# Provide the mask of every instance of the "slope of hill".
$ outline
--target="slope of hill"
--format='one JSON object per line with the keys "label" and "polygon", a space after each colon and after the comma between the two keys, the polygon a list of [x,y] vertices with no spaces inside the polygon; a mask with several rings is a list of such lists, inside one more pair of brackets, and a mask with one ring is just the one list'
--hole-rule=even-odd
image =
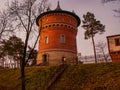
{"label": "slope of hill", "polygon": [[68,68],[62,76],[58,79],[56,83],[51,86],[50,90],[120,90],[120,63],[116,64],[118,63],[110,63],[106,64],[91,64],[85,65],[69,66]]}
{"label": "slope of hill", "polygon": [[[55,81],[50,87],[48,90],[120,90],[120,63],[109,63],[105,64],[103,63],[101,64],[87,64],[73,65],[69,65],[62,75],[58,78]],[[49,66],[44,67],[38,66],[34,66],[36,67],[27,67],[26,70],[26,90],[44,90],[43,88],[48,82],[48,77],[56,70],[57,66],[53,66],[49,67]],[[20,71],[19,69],[0,69],[0,90],[20,90],[21,88]],[[51,79],[52,81],[52,76]]]}

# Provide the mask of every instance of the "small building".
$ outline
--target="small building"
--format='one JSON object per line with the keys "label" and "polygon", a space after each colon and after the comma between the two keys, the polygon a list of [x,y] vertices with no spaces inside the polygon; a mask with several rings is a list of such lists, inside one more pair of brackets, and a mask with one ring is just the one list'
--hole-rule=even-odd
{"label": "small building", "polygon": [[37,64],[41,64],[58,65],[64,63],[71,64],[76,63],[77,56],[77,52],[76,37],[78,29],[77,28],[80,24],[80,19],[74,12],[70,12],[65,10],[63,10],[60,8],[59,1],[58,4],[55,10],[50,10],[52,9],[48,8],[47,11],[39,15],[36,20],[37,26],[39,27],[40,37],[38,51],[37,60]]}
{"label": "small building", "polygon": [[108,46],[109,52],[112,59],[112,62],[120,62],[120,34],[117,35],[107,36]]}

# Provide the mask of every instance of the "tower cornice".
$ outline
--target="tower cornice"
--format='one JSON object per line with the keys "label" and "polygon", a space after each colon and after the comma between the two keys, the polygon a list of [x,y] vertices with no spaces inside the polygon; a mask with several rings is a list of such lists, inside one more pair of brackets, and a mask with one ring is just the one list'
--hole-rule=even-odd
{"label": "tower cornice", "polygon": [[81,22],[80,18],[75,14],[72,12],[67,11],[63,10],[59,11],[53,10],[49,11],[43,13],[38,16],[36,20],[36,24],[39,26],[38,22],[39,20],[39,19],[48,14],[55,13],[63,13],[73,16],[77,21],[77,26],[79,26]]}

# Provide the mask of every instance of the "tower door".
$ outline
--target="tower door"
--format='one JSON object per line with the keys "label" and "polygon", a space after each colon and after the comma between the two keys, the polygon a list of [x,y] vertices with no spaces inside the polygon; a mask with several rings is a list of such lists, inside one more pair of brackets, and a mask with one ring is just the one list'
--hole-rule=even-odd
{"label": "tower door", "polygon": [[42,57],[43,63],[47,63],[47,55],[45,53]]}

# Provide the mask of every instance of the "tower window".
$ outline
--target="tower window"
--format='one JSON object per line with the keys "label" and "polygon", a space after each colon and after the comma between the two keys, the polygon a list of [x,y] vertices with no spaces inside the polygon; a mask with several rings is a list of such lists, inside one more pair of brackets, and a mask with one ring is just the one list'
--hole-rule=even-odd
{"label": "tower window", "polygon": [[115,44],[116,46],[120,46],[120,38],[116,38],[115,40]]}
{"label": "tower window", "polygon": [[46,36],[45,39],[45,44],[48,44],[49,40],[48,36]]}
{"label": "tower window", "polygon": [[65,35],[61,35],[60,37],[61,43],[65,43]]}
{"label": "tower window", "polygon": [[47,55],[45,53],[42,57],[43,61],[43,63],[47,63]]}

